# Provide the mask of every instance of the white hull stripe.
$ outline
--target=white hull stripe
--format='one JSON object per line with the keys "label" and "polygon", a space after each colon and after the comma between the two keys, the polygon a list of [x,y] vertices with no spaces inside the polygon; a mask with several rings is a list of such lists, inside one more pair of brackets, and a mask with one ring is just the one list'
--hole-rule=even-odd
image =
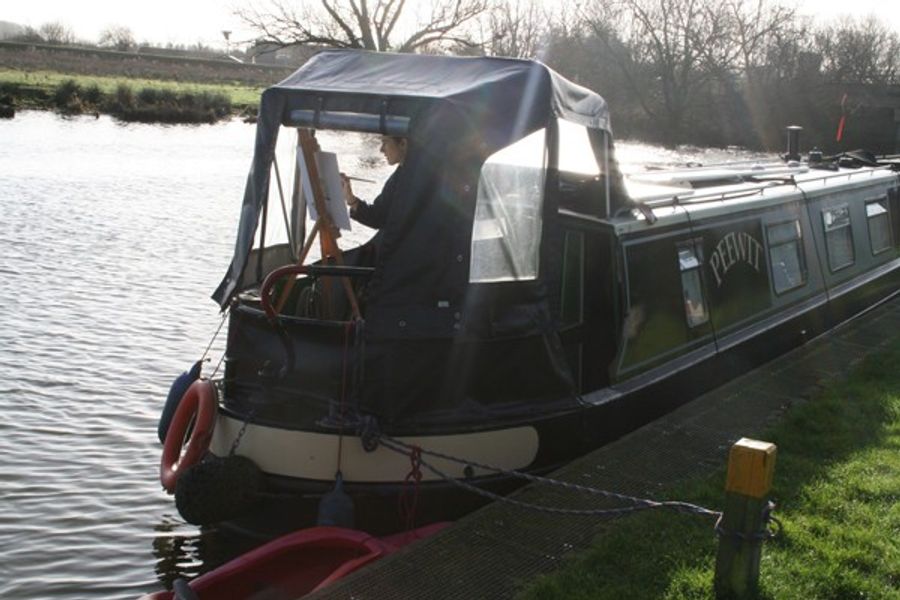
{"label": "white hull stripe", "polygon": [[[248,424],[236,453],[251,458],[265,473],[297,478],[326,481],[333,481],[338,465],[339,435],[289,430],[272,427]],[[539,444],[537,430],[527,426],[482,432],[397,438],[404,442],[451,456],[473,461],[503,469],[523,469],[532,463],[537,454]],[[344,434],[341,469],[345,482],[368,483],[402,482],[411,469],[409,457],[380,446],[376,451],[369,453],[364,450],[358,437]],[[210,448],[213,453],[219,456],[227,455],[244,422],[219,414]],[[446,474],[458,478],[464,477],[464,466],[457,463],[425,456],[425,460]],[[422,481],[441,479],[423,467]],[[489,474],[486,470],[474,469],[474,476]]]}

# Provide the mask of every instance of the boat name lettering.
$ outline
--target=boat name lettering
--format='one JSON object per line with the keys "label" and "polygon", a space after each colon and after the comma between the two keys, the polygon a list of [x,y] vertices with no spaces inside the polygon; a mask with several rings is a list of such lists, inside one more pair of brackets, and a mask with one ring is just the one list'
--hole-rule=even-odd
{"label": "boat name lettering", "polygon": [[720,239],[708,261],[716,280],[717,286],[721,286],[725,275],[737,262],[743,262],[749,265],[759,273],[760,269],[759,264],[762,244],[746,232],[730,232]]}

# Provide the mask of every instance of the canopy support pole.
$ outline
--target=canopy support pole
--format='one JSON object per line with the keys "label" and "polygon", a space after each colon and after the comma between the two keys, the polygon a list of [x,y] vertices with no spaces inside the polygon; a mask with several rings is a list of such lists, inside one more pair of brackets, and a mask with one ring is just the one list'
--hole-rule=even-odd
{"label": "canopy support pole", "polygon": [[276,181],[279,194],[284,222],[290,250],[292,256],[295,256],[297,251],[291,226],[287,210],[286,201],[279,169],[277,161],[277,157],[273,156],[273,165],[276,177]]}

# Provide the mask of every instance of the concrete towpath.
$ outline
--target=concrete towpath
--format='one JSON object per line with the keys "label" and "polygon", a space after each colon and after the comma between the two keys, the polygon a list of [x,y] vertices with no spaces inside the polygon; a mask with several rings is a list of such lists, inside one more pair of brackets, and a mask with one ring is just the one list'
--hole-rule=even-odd
{"label": "concrete towpath", "polygon": [[[831,382],[845,377],[851,366],[900,337],[900,297],[896,297],[856,319],[783,356],[704,395],[664,417],[573,462],[551,476],[558,479],[650,499],[666,499],[661,489],[724,467],[730,446],[741,437],[759,437],[782,417],[786,410],[809,399]],[[375,563],[308,598],[323,599],[393,600],[411,598],[512,599],[532,578],[554,570],[567,555],[586,548],[604,531],[609,522],[589,517],[552,515],[529,511],[504,503],[496,502],[461,519],[451,527]],[[514,496],[520,500],[557,507],[598,507],[585,504],[584,496],[545,486],[527,486]]]}

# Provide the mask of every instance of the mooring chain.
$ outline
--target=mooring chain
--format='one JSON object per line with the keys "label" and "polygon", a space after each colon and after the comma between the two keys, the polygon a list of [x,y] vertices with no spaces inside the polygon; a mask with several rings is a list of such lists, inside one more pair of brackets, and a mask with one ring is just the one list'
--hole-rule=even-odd
{"label": "mooring chain", "polygon": [[755,532],[746,533],[732,530],[725,529],[722,525],[723,515],[718,518],[714,528],[717,536],[734,539],[736,541],[752,540],[753,541],[766,541],[778,537],[783,532],[783,526],[780,520],[772,515],[776,507],[776,503],[770,500],[766,502],[762,509],[762,513],[760,521],[760,529]]}
{"label": "mooring chain", "polygon": [[422,478],[421,468],[423,464],[421,457],[421,449],[415,446],[409,454],[410,464],[410,471],[405,477],[402,490],[398,499],[399,505],[399,512],[405,523],[407,530],[412,530],[415,521],[417,509],[420,483]]}
{"label": "mooring chain", "polygon": [[783,532],[783,525],[781,521],[772,514],[776,507],[775,502],[769,501],[764,512],[764,521],[767,534],[767,539],[772,539],[780,536]]}
{"label": "mooring chain", "polygon": [[236,452],[249,424],[251,423],[259,407],[254,407],[248,414],[242,425],[242,426],[233,442],[229,452],[229,456],[233,456]]}
{"label": "mooring chain", "polygon": [[[437,476],[459,487],[492,500],[504,502],[524,508],[555,514],[590,516],[619,516],[645,510],[664,508],[687,514],[720,517],[722,513],[685,502],[671,501],[655,501],[626,495],[513,470],[509,470],[482,464],[411,445],[385,435],[380,434],[380,443],[392,451],[407,455],[417,449],[420,453],[419,461],[421,465]],[[525,480],[534,483],[540,483],[591,494],[630,503],[632,506],[607,509],[570,509],[551,507],[529,503],[497,494],[446,474],[420,456],[426,455],[460,464]]]}

